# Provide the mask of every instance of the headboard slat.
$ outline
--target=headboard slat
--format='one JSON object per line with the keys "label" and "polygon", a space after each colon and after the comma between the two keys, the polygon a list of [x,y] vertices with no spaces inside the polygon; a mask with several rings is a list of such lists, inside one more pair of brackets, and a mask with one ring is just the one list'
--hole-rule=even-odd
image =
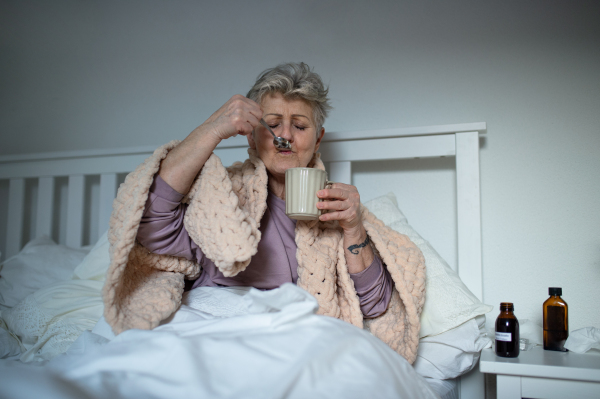
{"label": "headboard slat", "polygon": [[21,249],[23,233],[24,223],[25,187],[25,179],[21,178],[9,179],[8,217],[7,219],[6,254],[5,259],[17,254]]}
{"label": "headboard slat", "polygon": [[52,177],[45,176],[47,177],[40,177],[38,181],[37,215],[36,224],[36,238],[45,235],[51,238],[52,231],[54,196],[55,179]]}
{"label": "headboard slat", "polygon": [[113,201],[116,196],[117,190],[117,173],[107,173],[100,176],[99,210],[98,221],[98,237],[100,237],[104,232],[108,230]]}
{"label": "headboard slat", "polygon": [[85,185],[85,177],[82,175],[70,175],[68,180],[67,213],[66,238],[66,245],[73,248],[80,248],[82,244],[83,216],[84,203]]}

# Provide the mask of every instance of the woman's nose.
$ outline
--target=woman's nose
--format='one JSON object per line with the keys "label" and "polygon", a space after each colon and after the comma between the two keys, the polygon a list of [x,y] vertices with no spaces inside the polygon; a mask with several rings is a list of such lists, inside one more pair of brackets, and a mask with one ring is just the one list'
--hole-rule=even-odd
{"label": "woman's nose", "polygon": [[279,136],[288,140],[289,141],[293,141],[292,131],[291,126],[291,122],[290,124],[286,123],[283,123],[279,133]]}

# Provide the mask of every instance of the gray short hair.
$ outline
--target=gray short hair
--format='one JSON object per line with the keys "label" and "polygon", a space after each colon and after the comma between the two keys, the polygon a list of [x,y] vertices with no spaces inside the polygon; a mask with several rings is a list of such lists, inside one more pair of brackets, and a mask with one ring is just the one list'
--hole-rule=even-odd
{"label": "gray short hair", "polygon": [[311,70],[307,64],[302,63],[285,63],[263,71],[258,77],[254,85],[247,94],[247,98],[254,100],[260,104],[263,98],[267,94],[280,93],[286,98],[298,98],[304,100],[310,104],[312,108],[314,121],[318,128],[317,135],[323,125],[329,110],[333,107],[329,104],[328,93],[328,88],[325,87],[319,75]]}

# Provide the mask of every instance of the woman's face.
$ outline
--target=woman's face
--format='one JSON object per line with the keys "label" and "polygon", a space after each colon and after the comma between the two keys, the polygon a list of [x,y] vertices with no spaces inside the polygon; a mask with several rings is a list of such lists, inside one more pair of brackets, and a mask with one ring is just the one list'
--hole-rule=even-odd
{"label": "woman's face", "polygon": [[264,97],[260,105],[263,112],[263,118],[277,136],[287,139],[291,145],[291,150],[277,149],[273,143],[273,136],[262,126],[256,127],[253,134],[247,136],[250,147],[257,150],[259,156],[272,176],[278,179],[284,179],[285,171],[290,168],[299,167],[306,167],[312,158],[313,154],[317,151],[324,133],[323,127],[317,132],[313,117],[312,107],[302,99],[285,99],[279,92]]}

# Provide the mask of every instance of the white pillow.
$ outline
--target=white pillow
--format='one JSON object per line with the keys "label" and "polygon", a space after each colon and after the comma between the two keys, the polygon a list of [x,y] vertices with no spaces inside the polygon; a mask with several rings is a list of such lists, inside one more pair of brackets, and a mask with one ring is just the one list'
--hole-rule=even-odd
{"label": "white pillow", "polygon": [[107,234],[105,232],[82,262],[72,272],[72,279],[53,283],[44,287],[29,295],[12,308],[3,310],[2,315],[9,331],[19,339],[24,351],[21,356],[22,362],[28,362],[34,360],[48,360],[59,354],[64,353],[83,331],[92,329],[101,317],[103,310],[102,289],[106,273],[110,263],[108,248]]}
{"label": "white pillow", "polygon": [[2,316],[10,331],[18,337],[25,350],[20,359],[24,362],[44,360],[48,360],[59,354],[64,353],[83,331],[92,329],[102,314],[104,308],[101,294],[103,282],[91,280],[70,280],[54,283],[43,288],[30,295],[13,307],[2,311]]}
{"label": "white pillow", "polygon": [[413,365],[416,372],[425,377],[440,379],[448,379],[455,378],[472,370],[479,359],[481,350],[491,346],[491,340],[485,332],[485,315],[480,315],[450,330],[440,334],[419,339],[418,355]]}
{"label": "white pillow", "polygon": [[70,279],[76,266],[83,260],[88,251],[84,249],[74,249],[59,245],[46,236],[44,236],[31,241],[17,254],[4,262],[0,271],[0,304],[9,307],[15,306],[28,295],[49,284]]}
{"label": "white pillow", "polygon": [[391,228],[409,237],[419,248],[423,253],[426,263],[426,297],[423,311],[420,319],[421,323],[419,338],[439,334],[452,329],[479,315],[487,313],[492,310],[492,306],[484,304],[465,286],[456,272],[452,270],[445,260],[409,225],[407,219],[398,208],[396,197],[392,192],[364,204],[373,214]]}
{"label": "white pillow", "polygon": [[105,281],[105,279],[107,270],[110,263],[109,250],[109,243],[107,237],[107,232],[105,232],[99,239],[94,246],[79,265],[74,269],[72,279]]}

